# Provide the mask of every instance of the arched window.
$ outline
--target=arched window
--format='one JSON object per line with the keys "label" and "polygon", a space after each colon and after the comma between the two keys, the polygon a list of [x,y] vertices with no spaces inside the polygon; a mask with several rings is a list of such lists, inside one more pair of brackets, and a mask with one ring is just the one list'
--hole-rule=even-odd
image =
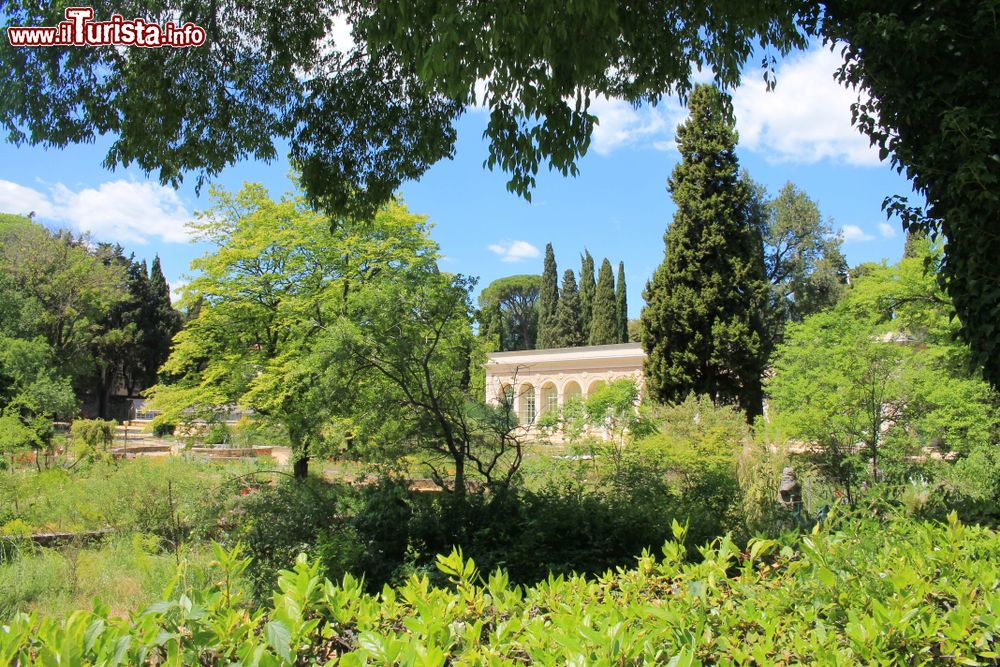
{"label": "arched window", "polygon": [[520,390],[518,415],[522,424],[530,424],[534,422],[536,415],[536,410],[535,393],[533,385],[527,383],[520,386]]}
{"label": "arched window", "polygon": [[542,386],[541,393],[541,410],[542,414],[550,414],[558,412],[558,391],[554,383],[548,382]]}
{"label": "arched window", "polygon": [[514,389],[512,385],[507,384],[503,385],[498,393],[497,399],[499,404],[506,409],[513,411],[515,409],[514,398]]}
{"label": "arched window", "polygon": [[590,384],[587,393],[587,397],[593,396],[593,394],[606,385],[606,382],[602,380],[596,380]]}
{"label": "arched window", "polygon": [[572,402],[577,401],[582,399],[582,390],[579,384],[575,381],[570,381],[564,386],[563,393],[563,404],[566,405]]}

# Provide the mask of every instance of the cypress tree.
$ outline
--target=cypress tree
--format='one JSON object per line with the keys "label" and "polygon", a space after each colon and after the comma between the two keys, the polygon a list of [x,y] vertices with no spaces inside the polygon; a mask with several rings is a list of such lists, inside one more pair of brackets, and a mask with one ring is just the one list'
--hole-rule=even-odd
{"label": "cypress tree", "polygon": [[647,354],[645,373],[649,396],[664,402],[680,402],[691,392],[710,396],[717,403],[738,404],[751,418],[762,411],[761,379],[765,358],[762,310],[767,294],[761,232],[749,215],[750,192],[740,177],[735,149],[737,136],[729,97],[711,85],[698,85],[690,97],[689,118],[677,128],[676,141],[683,158],[673,171],[668,188],[678,208],[665,236],[665,258],[644,290],[646,305],[642,313],[642,341]]}
{"label": "cypress tree", "polygon": [[557,280],[557,269],[552,246],[549,242],[546,247],[541,287],[539,301],[539,318],[536,348],[540,349],[554,347],[555,324],[557,307],[559,298]]}
{"label": "cypress tree", "polygon": [[591,345],[613,344],[619,342],[618,323],[615,294],[613,270],[609,261],[605,258],[602,263],[598,277],[593,305],[592,322],[589,340]]}
{"label": "cypress tree", "polygon": [[148,284],[148,298],[144,315],[143,342],[147,386],[156,382],[158,371],[169,355],[173,337],[181,329],[181,315],[172,307],[169,286],[162,271],[160,259],[156,255],[151,266]]}
{"label": "cypress tree", "polygon": [[620,261],[619,263],[616,284],[616,312],[618,328],[618,343],[629,343],[626,285],[624,269],[624,264]]}
{"label": "cypress tree", "polygon": [[479,314],[479,337],[485,341],[486,347],[488,351],[501,351],[505,350],[504,343],[504,319],[500,303],[492,300]]}
{"label": "cypress tree", "polygon": [[580,299],[573,270],[567,269],[564,273],[560,296],[557,308],[555,329],[553,341],[555,347],[573,347],[585,345],[586,341],[582,328],[580,312]]}
{"label": "cypress tree", "polygon": [[585,336],[589,338],[589,333],[591,328],[593,301],[596,287],[595,280],[595,271],[593,258],[586,249],[584,254],[581,258],[581,266],[579,286],[579,291],[581,306],[581,323]]}

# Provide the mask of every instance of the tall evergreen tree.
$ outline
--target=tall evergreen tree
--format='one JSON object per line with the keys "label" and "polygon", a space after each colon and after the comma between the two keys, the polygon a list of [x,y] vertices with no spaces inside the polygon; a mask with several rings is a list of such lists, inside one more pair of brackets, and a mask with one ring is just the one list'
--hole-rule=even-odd
{"label": "tall evergreen tree", "polygon": [[624,264],[620,261],[619,263],[616,284],[616,312],[618,328],[618,343],[629,343],[628,324],[628,315],[625,274],[624,269]]}
{"label": "tall evergreen tree", "polygon": [[751,418],[762,411],[761,379],[766,351],[762,312],[767,295],[761,230],[751,219],[750,194],[746,183],[741,180],[735,149],[737,137],[730,98],[712,85],[698,85],[690,95],[689,118],[677,128],[676,141],[682,156],[669,181],[669,189],[678,209],[665,235],[666,255],[643,293],[647,304],[642,313],[642,341],[647,354],[645,373],[649,394],[660,401],[679,402],[692,392],[709,396],[717,403],[738,404]]}
{"label": "tall evergreen tree", "polygon": [[614,277],[610,262],[605,257],[600,268],[593,305],[592,322],[589,340],[591,345],[615,344],[619,342],[619,330],[615,296]]}
{"label": "tall evergreen tree", "polygon": [[559,298],[557,268],[552,244],[548,242],[546,246],[541,288],[539,300],[539,319],[537,341],[536,347],[540,349],[555,347],[554,341],[556,322],[556,312]]}
{"label": "tall evergreen tree", "polygon": [[591,329],[592,315],[594,294],[596,289],[594,260],[588,250],[585,250],[584,254],[581,258],[581,268],[579,284],[579,291],[581,306],[581,323],[585,336],[589,338],[589,333]]}
{"label": "tall evergreen tree", "polygon": [[148,387],[156,383],[159,370],[170,354],[173,338],[181,327],[181,314],[172,307],[169,286],[162,271],[160,259],[157,255],[152,262],[148,284],[148,298],[144,315],[144,320],[141,326],[143,338],[145,377],[144,386]]}
{"label": "tall evergreen tree", "polygon": [[571,269],[567,269],[564,274],[559,301],[557,307],[555,328],[553,342],[555,347],[573,347],[585,345],[586,341],[582,327],[580,311],[580,299],[574,273]]}

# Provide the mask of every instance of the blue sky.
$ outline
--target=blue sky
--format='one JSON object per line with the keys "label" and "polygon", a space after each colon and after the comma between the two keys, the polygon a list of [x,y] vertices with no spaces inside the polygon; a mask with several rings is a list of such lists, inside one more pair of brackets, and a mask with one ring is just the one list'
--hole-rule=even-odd
{"label": "blue sky", "polygon": [[[541,273],[544,244],[553,243],[560,274],[566,268],[579,269],[579,256],[587,247],[599,263],[603,257],[625,262],[631,318],[640,314],[642,288],[663,257],[663,234],[675,211],[665,182],[679,157],[672,141],[675,128],[685,112],[672,100],[636,110],[618,100],[599,99],[591,108],[602,121],[576,179],[543,171],[530,204],[505,191],[506,175],[482,168],[488,149],[481,135],[488,119],[484,111],[472,108],[459,122],[456,158],[436,164],[420,181],[404,184],[401,193],[411,210],[428,215],[435,226],[432,233],[445,255],[443,269],[478,276],[482,287],[498,277],[515,273]],[[904,240],[898,221],[887,222],[879,206],[886,195],[912,193],[908,182],[886,165],[851,126],[849,107],[856,95],[832,81],[838,57],[826,50],[817,48],[788,57],[779,65],[777,90],[766,93],[759,72],[751,69],[733,97],[741,143],[738,152],[742,167],[774,193],[790,180],[819,202],[820,210],[844,236],[844,250],[850,263],[899,258]],[[160,255],[166,276],[174,287],[182,287],[190,260],[208,248],[188,241],[183,223],[208,205],[206,192],[196,196],[193,176],[177,191],[159,185],[134,168],[112,172],[101,167],[109,141],[57,150],[0,145],[0,212],[35,213],[42,223],[90,232],[96,240],[117,242],[144,259]],[[216,181],[233,190],[246,181],[262,182],[276,195],[290,188],[288,163],[283,158],[271,164],[243,163],[226,170]]]}

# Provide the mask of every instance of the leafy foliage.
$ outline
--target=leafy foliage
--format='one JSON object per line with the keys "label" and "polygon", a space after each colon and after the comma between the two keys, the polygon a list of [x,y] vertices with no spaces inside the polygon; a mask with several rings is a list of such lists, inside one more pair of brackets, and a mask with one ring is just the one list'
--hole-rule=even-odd
{"label": "leafy foliage", "polygon": [[596,288],[594,259],[586,248],[581,258],[581,265],[579,281],[579,289],[581,309],[581,321],[585,338],[589,339],[589,335],[592,324],[593,304]]}
{"label": "leafy foliage", "polygon": [[926,197],[926,207],[911,205],[903,196],[888,197],[883,206],[889,214],[899,214],[906,229],[944,237],[947,241],[939,277],[952,300],[975,359],[995,388],[1000,385],[1000,334],[995,325],[1000,299],[1000,278],[994,264],[1000,249],[994,230],[1000,213],[1000,163],[996,158],[1000,144],[1000,108],[997,87],[983,84],[994,80],[993,55],[999,46],[997,32],[990,26],[997,7],[990,1],[963,3],[947,0],[916,4],[901,1],[873,4],[853,0],[828,6],[816,31],[831,43],[841,44],[845,62],[837,73],[842,83],[858,88],[859,100],[853,107],[854,123],[892,164],[911,181],[917,193]]}
{"label": "leafy foliage", "polygon": [[202,239],[214,245],[216,250],[192,263],[201,273],[186,287],[186,298],[200,301],[199,313],[178,336],[164,371],[174,379],[151,389],[152,408],[162,411],[161,419],[176,422],[226,413],[234,405],[252,409],[264,419],[284,427],[295,451],[296,475],[305,476],[311,449],[322,446],[322,430],[335,408],[324,385],[327,372],[310,358],[320,333],[343,317],[350,295],[435,252],[424,231],[424,218],[409,213],[403,205],[394,203],[379,211],[372,221],[363,224],[331,219],[312,211],[302,197],[288,196],[274,202],[261,185],[248,185],[237,194],[212,189],[215,205],[192,226]]}
{"label": "leafy foliage", "polygon": [[905,257],[895,266],[874,266],[858,280],[835,309],[807,317],[801,324],[791,324],[775,359],[775,373],[768,385],[777,418],[790,429],[788,433],[818,447],[815,453],[825,473],[852,498],[861,479],[877,481],[888,476],[902,482],[913,471],[912,457],[947,454],[963,456],[994,446],[1000,425],[994,408],[996,397],[978,373],[969,371],[969,350],[959,339],[958,324],[951,317],[950,303],[925,267],[933,268],[936,255],[924,240],[921,256]]}
{"label": "leafy foliage", "polygon": [[618,328],[618,343],[629,343],[628,324],[627,288],[626,286],[624,264],[620,261],[618,267],[617,278],[615,286],[616,317]]}
{"label": "leafy foliage", "polygon": [[97,419],[91,420],[78,419],[71,424],[71,432],[73,439],[79,446],[77,457],[84,460],[93,460],[108,456],[108,450],[114,439],[116,425],[114,421]]}
{"label": "leafy foliage", "polygon": [[514,275],[497,279],[484,288],[479,297],[481,334],[499,337],[499,351],[534,349],[538,332],[539,320],[539,308],[538,304],[541,286],[541,277],[537,275]]}
{"label": "leafy foliage", "polygon": [[460,495],[464,493],[470,467],[491,487],[507,488],[524,456],[516,418],[507,406],[491,406],[471,398],[469,362],[476,346],[471,327],[472,309],[468,293],[475,281],[439,272],[432,256],[388,275],[351,299],[344,317],[326,335],[316,358],[319,365],[338,369],[338,379],[329,386],[342,404],[358,444],[383,462],[404,455],[417,455],[436,481]]}
{"label": "leafy foliage", "polygon": [[867,520],[843,522],[836,530],[818,530],[784,546],[772,540],[754,540],[743,554],[725,537],[701,547],[698,561],[685,561],[684,528],[674,523],[674,539],[664,544],[662,560],[644,552],[633,569],[610,571],[596,578],[552,577],[531,587],[513,587],[502,569],[486,575],[459,551],[437,557],[437,567],[448,580],[448,587],[434,587],[426,576],[414,575],[401,585],[370,596],[351,575],[336,584],[321,577],[318,563],[303,557],[278,577],[278,588],[266,608],[247,610],[229,584],[247,565],[238,550],[217,553],[216,586],[172,596],[128,620],[109,618],[107,607],[73,613],[62,622],[20,614],[0,631],[0,658],[6,663],[48,659],[137,664],[149,660],[190,664],[219,659],[264,665],[287,665],[337,659],[339,664],[549,661],[590,664],[656,662],[692,665],[702,662],[812,662],[819,656],[831,663],[903,663],[918,659],[975,663],[993,659],[996,647],[998,593],[995,589],[1000,548],[995,532],[962,524],[952,517],[947,524]]}
{"label": "leafy foliage", "polygon": [[823,221],[816,203],[790,182],[784,185],[776,198],[769,199],[762,185],[751,183],[753,215],[759,218],[763,239],[766,278],[770,285],[767,310],[768,348],[773,349],[782,339],[785,324],[790,321],[800,321],[806,316],[834,306],[846,290],[847,265],[841,250],[842,239],[833,233],[831,223]]}

